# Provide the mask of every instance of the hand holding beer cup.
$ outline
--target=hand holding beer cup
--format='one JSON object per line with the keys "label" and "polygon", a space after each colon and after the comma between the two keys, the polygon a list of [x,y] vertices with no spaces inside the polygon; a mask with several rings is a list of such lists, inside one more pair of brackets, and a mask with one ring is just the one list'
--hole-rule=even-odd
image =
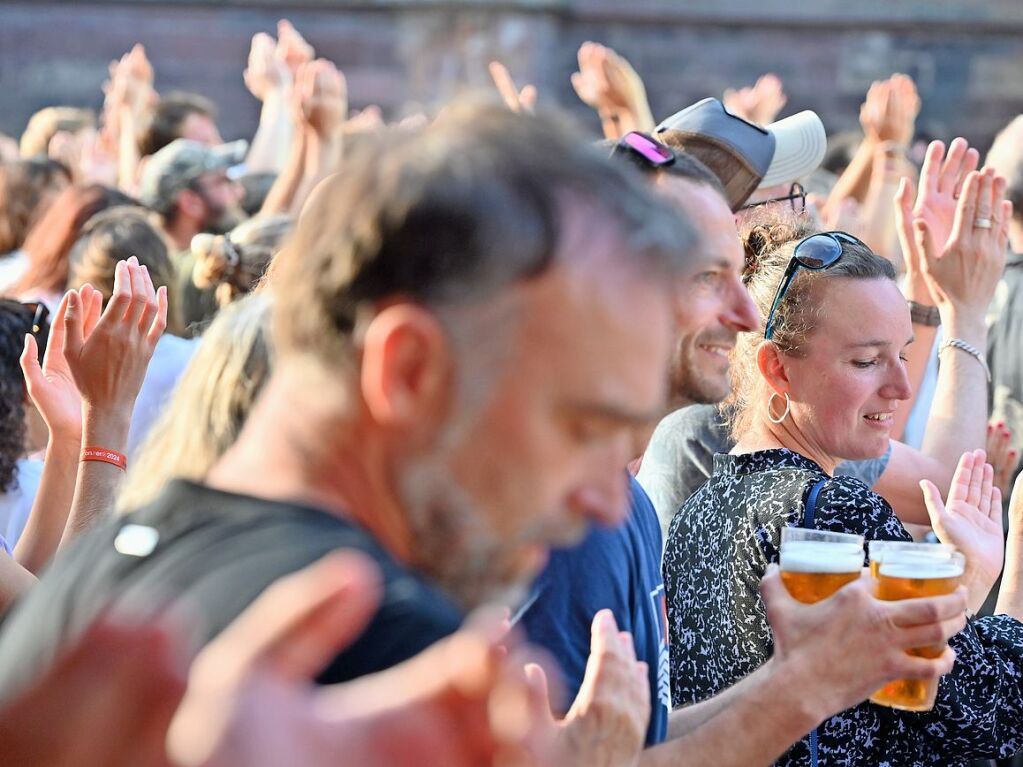
{"label": "hand holding beer cup", "polygon": [[1003,531],[1001,492],[994,483],[994,470],[986,461],[986,454],[982,449],[963,454],[952,479],[947,501],[944,505],[937,489],[931,481],[923,480],[920,484],[934,530],[943,543],[952,544],[966,556],[966,567],[962,582],[970,592],[969,609],[975,613],[981,608],[1002,570],[1005,541]]}
{"label": "hand holding beer cup", "polygon": [[914,647],[941,644],[965,626],[966,590],[961,587],[949,595],[887,602],[874,598],[871,578],[861,568],[858,577],[837,590],[831,597],[812,604],[801,603],[790,594],[783,582],[778,566],[770,565],[760,587],[774,641],[773,661],[796,689],[805,690],[807,706],[822,720],[862,702],[886,683],[895,679],[936,679],[952,670],[955,652],[947,646],[937,658],[911,656],[904,651]]}

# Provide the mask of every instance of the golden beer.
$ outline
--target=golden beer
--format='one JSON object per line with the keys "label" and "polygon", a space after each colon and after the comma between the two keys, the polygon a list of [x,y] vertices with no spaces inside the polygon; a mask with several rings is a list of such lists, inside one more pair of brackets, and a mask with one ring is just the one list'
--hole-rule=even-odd
{"label": "golden beer", "polygon": [[787,528],[783,530],[780,560],[782,582],[795,600],[806,603],[813,603],[828,598],[843,586],[859,578],[863,563],[863,544],[860,536],[791,528]]}
{"label": "golden beer", "polygon": [[[964,570],[965,557],[956,551],[949,556],[908,552],[891,552],[882,556],[877,569],[877,598],[888,601],[937,596],[953,592],[958,586]],[[933,708],[937,692],[938,680],[895,680],[882,688],[870,698],[872,703],[910,711],[927,711]],[[909,655],[926,658],[938,658],[945,649],[945,645],[907,649]]]}

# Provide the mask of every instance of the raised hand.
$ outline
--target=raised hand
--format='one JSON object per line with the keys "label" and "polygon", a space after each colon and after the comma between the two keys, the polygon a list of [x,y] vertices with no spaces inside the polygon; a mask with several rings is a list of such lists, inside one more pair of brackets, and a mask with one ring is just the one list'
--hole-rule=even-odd
{"label": "raised hand", "polygon": [[1005,199],[1006,181],[989,168],[979,172],[973,171],[967,175],[957,204],[952,226],[946,241],[942,242],[936,228],[924,217],[914,219],[914,235],[916,245],[922,255],[921,268],[931,293],[940,307],[943,303],[955,307],[979,307],[985,311],[1001,276],[1005,265],[1009,221],[1012,213],[1012,204]]}
{"label": "raised hand", "polygon": [[[548,724],[553,728],[567,764],[606,767],[635,764],[643,745],[651,711],[650,690],[647,664],[636,660],[632,637],[628,632],[619,632],[613,614],[607,609],[595,614],[591,629],[591,650],[582,684],[576,698],[564,719],[558,722],[548,715]],[[548,700],[545,674],[538,666],[530,665],[526,671],[541,700]]]}
{"label": "raised hand", "polygon": [[116,265],[113,294],[99,318],[95,319],[95,299],[89,298],[89,305],[81,292],[71,291],[66,298],[62,351],[66,365],[86,407],[118,416],[124,423],[128,421],[156,344],[166,327],[167,315],[166,288],[155,290],[147,270],[133,257]]}
{"label": "raised hand", "polygon": [[319,137],[330,137],[336,135],[347,116],[348,107],[346,82],[343,76],[333,63],[324,59],[318,59],[302,65],[297,70],[294,90],[302,119]]}
{"label": "raised hand", "polygon": [[606,137],[615,138],[632,130],[653,131],[654,125],[642,80],[626,59],[611,49],[594,42],[584,42],[577,54],[579,71],[571,75],[572,85],[580,99],[597,111],[605,123],[614,123],[613,131],[605,125],[605,133],[613,132],[618,135]]}
{"label": "raised hand", "polygon": [[290,86],[292,79],[291,70],[282,58],[277,55],[277,45],[271,36],[261,32],[253,36],[250,48],[247,66],[243,74],[245,85],[252,94],[261,101],[265,101],[270,94]]}
{"label": "raised hand", "polygon": [[966,569],[964,583],[968,587],[970,608],[974,612],[980,609],[1002,570],[1004,547],[1001,492],[993,483],[994,472],[982,449],[963,454],[956,469],[948,495],[947,503],[943,504],[937,487],[928,480],[922,480],[920,484],[933,528],[942,542],[955,545],[966,556]]}
{"label": "raised hand", "polygon": [[[66,329],[66,314],[71,291],[63,297],[53,318],[43,363],[39,363],[37,341],[31,334],[26,335],[24,348],[20,361],[29,395],[47,426],[52,438],[66,437],[76,441],[80,441],[82,429],[82,408],[80,395],[63,352]],[[98,320],[102,304],[102,295],[86,284],[79,293],[84,319],[82,332],[84,337],[88,337]]]}
{"label": "raised hand", "polygon": [[905,149],[912,139],[915,128],[915,121],[921,105],[913,80],[905,75],[897,74],[886,80],[872,83],[860,111],[860,122],[867,140],[877,142],[891,142]]}
{"label": "raised hand", "polygon": [[507,68],[503,63],[495,60],[489,63],[489,72],[499,93],[507,106],[514,112],[532,112],[535,108],[537,93],[535,86],[527,84],[522,89],[518,89]]}
{"label": "raised hand", "polygon": [[726,89],[722,101],[727,110],[749,121],[761,125],[767,125],[773,122],[787,102],[781,79],[776,74],[768,73],[760,77],[753,86],[747,86],[740,89]]}
{"label": "raised hand", "polygon": [[276,53],[277,58],[286,64],[293,76],[297,75],[298,68],[314,60],[314,49],[286,18],[278,22],[277,48]]}

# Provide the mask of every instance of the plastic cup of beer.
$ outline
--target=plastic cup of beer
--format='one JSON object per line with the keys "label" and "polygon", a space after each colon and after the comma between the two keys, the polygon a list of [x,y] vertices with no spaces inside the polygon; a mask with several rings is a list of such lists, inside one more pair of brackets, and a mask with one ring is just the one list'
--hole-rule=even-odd
{"label": "plastic cup of beer", "polygon": [[[885,550],[879,561],[876,587],[878,599],[887,601],[943,595],[953,592],[959,585],[965,566],[965,558],[959,551],[936,555],[934,551],[915,551],[911,549]],[[933,708],[938,688],[938,680],[894,680],[878,691],[869,699],[876,704],[911,711],[928,711]],[[910,649],[906,652],[913,657],[938,658],[946,647],[942,645]]]}
{"label": "plastic cup of beer", "polygon": [[934,557],[940,559],[949,560],[956,549],[954,545],[939,543],[922,543],[902,541],[872,540],[867,543],[869,564],[871,575],[876,579],[878,575],[878,569],[885,553],[890,552],[904,556],[921,557]]}
{"label": "plastic cup of beer", "polygon": [[859,578],[862,570],[864,556],[863,537],[859,535],[836,533],[800,528],[783,528],[782,533],[780,564],[782,581],[793,598],[803,603],[813,603],[828,598],[843,586]]}

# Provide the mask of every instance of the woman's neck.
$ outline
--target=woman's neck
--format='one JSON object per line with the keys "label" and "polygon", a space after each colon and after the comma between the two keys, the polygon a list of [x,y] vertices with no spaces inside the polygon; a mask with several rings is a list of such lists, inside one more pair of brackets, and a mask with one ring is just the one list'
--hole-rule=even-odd
{"label": "woman's neck", "polygon": [[783,448],[799,454],[814,461],[829,475],[833,475],[840,460],[818,449],[792,426],[790,418],[780,424],[775,424],[755,418],[750,428],[736,443],[730,453],[735,454],[744,454],[763,450]]}

